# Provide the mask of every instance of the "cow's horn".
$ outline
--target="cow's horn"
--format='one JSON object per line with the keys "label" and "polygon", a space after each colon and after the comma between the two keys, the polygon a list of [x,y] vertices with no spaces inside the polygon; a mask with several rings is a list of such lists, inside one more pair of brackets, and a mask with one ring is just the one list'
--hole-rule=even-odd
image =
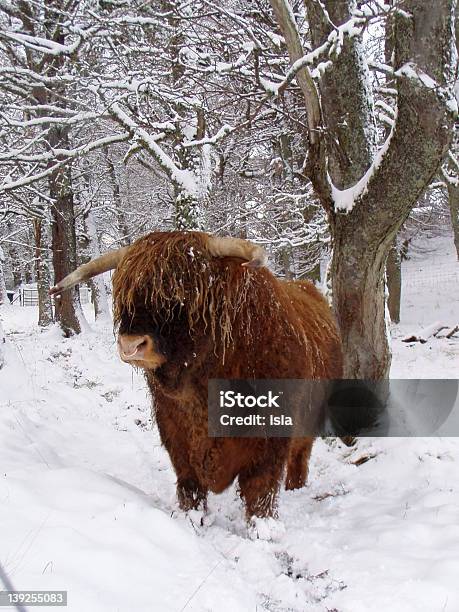
{"label": "cow's horn", "polygon": [[108,252],[101,256],[87,263],[80,266],[74,271],[50,289],[50,295],[57,295],[73,287],[78,284],[96,276],[109,270],[115,269],[128,251],[129,247],[124,247],[117,250]]}
{"label": "cow's horn", "polygon": [[267,263],[267,255],[264,249],[260,246],[239,238],[223,237],[209,237],[208,247],[211,254],[216,257],[232,256],[241,258],[247,261],[241,265],[248,267],[264,267]]}

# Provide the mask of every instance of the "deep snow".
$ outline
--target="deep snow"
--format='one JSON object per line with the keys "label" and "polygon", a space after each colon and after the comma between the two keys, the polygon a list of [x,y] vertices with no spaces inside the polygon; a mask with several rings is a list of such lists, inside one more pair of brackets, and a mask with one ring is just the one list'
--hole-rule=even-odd
{"label": "deep snow", "polygon": [[[55,328],[42,332],[37,329],[35,309],[12,307],[3,320],[9,343],[6,366],[0,373],[0,561],[17,589],[55,589],[68,591],[68,610],[75,612],[133,611],[190,612],[300,611],[341,612],[454,612],[459,610],[457,579],[459,572],[459,440],[453,438],[389,439],[363,439],[351,450],[336,441],[317,441],[313,452],[309,486],[301,491],[281,492],[279,506],[280,527],[271,542],[249,537],[235,486],[220,496],[210,496],[210,515],[202,528],[198,516],[180,514],[175,505],[174,475],[149,413],[149,400],[143,378],[117,359],[113,331],[99,327],[77,338],[63,339]],[[429,251],[406,262],[401,325],[393,327],[393,377],[432,378],[458,377],[459,340],[432,339],[425,344],[403,345],[401,338],[438,319],[452,325],[458,322],[459,286],[452,239],[429,241]]]}

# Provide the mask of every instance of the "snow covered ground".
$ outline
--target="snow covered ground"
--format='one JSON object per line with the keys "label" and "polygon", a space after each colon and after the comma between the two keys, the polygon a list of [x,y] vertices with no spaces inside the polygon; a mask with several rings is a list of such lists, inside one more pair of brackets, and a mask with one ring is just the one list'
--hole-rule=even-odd
{"label": "snow covered ground", "polygon": [[424,344],[411,345],[400,342],[402,338],[438,321],[446,325],[452,326],[459,323],[459,267],[452,238],[443,237],[413,245],[421,251],[410,255],[410,260],[403,262],[401,323],[392,329],[393,345],[393,359],[391,376],[401,378],[457,378],[459,370],[459,350],[457,341],[432,340]]}
{"label": "snow covered ground", "polygon": [[[149,401],[143,378],[117,359],[113,331],[99,327],[77,338],[62,339],[56,329],[40,332],[35,325],[36,309],[12,307],[3,320],[9,341],[6,366],[0,374],[0,560],[16,589],[68,590],[68,610],[75,612],[191,612],[308,611],[333,612],[456,612],[459,608],[459,441],[453,438],[391,439],[366,439],[350,450],[337,441],[317,441],[313,454],[309,486],[301,491],[280,493],[279,518],[285,528],[273,541],[250,540],[235,486],[220,496],[211,495],[208,525],[201,527],[198,520],[176,511],[174,474],[149,415]],[[425,344],[406,345],[400,338],[438,319],[452,325],[458,322],[459,290],[452,240],[431,241],[430,252],[406,261],[401,325],[393,328],[394,377],[431,378],[456,378],[459,370],[459,340],[433,339]]]}

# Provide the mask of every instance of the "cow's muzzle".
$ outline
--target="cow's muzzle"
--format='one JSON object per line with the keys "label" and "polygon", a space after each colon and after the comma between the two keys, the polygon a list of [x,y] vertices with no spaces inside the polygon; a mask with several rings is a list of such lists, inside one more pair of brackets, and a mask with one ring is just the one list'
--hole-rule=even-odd
{"label": "cow's muzzle", "polygon": [[118,338],[118,349],[120,357],[124,362],[129,363],[134,366],[149,369],[154,369],[165,363],[165,357],[156,350],[154,340],[148,335],[142,335],[120,334]]}

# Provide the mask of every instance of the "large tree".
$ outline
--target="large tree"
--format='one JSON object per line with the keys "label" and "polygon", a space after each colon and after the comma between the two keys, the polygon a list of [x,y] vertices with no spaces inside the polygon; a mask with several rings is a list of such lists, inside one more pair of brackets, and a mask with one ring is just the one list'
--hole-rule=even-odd
{"label": "large tree", "polygon": [[[328,216],[333,242],[331,269],[333,304],[342,334],[345,358],[345,377],[377,379],[387,376],[391,358],[386,332],[384,275],[386,259],[397,232],[438,170],[448,148],[457,108],[452,89],[457,61],[453,25],[456,0],[438,0],[434,8],[422,0],[405,0],[388,4],[376,2],[357,3],[353,0],[305,0],[310,36],[313,46],[330,48],[329,61],[317,87],[303,58],[303,44],[288,0],[270,0],[286,42],[290,57],[303,93],[308,115],[309,135],[307,172]],[[380,67],[395,80],[396,112],[392,130],[384,143],[378,150],[372,87],[362,40],[363,27],[369,17],[379,11],[391,12],[394,48],[391,64]]]}

